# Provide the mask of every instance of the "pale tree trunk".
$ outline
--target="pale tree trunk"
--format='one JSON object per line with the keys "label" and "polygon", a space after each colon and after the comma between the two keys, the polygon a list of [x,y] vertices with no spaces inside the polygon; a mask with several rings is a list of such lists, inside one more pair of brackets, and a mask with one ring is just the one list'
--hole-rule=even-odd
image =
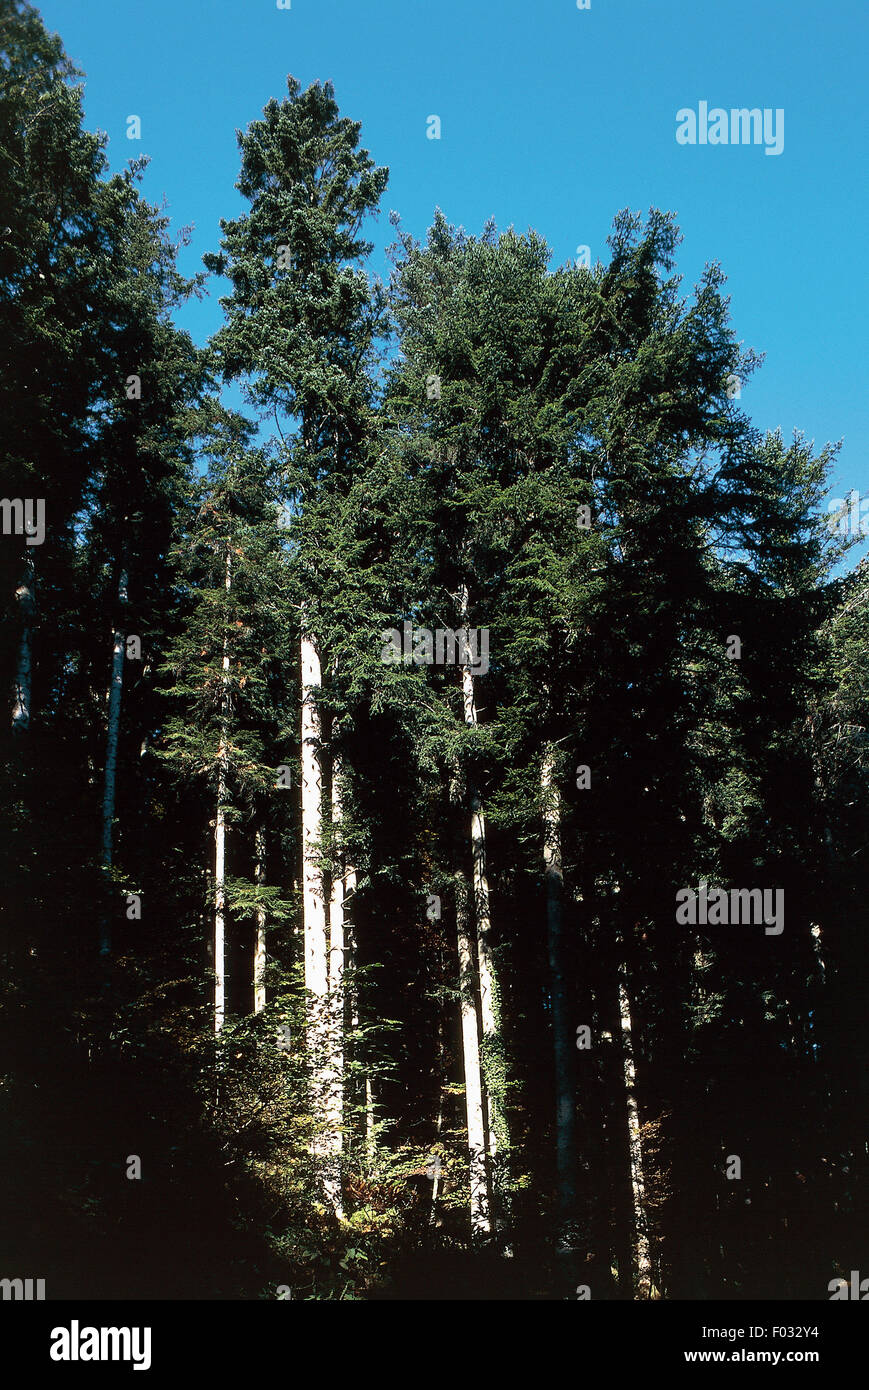
{"label": "pale tree trunk", "polygon": [[373,1089],[370,1076],[366,1073],[365,1082],[365,1115],[366,1137],[366,1155],[369,1166],[373,1169],[376,1163],[377,1152],[376,1143],[376,1128]]}
{"label": "pale tree trunk", "polygon": [[575,1044],[571,1033],[564,963],[563,912],[563,884],[560,793],[554,778],[555,750],[549,744],[544,753],[541,771],[541,794],[543,829],[543,851],[547,922],[547,936],[555,1070],[556,1128],[556,1158],[560,1239],[566,1245],[573,1245],[571,1226],[576,1214],[576,1124],[573,1067]]}
{"label": "pale tree trunk", "polygon": [[[126,623],[121,619],[128,599],[127,587],[128,581],[126,572],[121,572],[118,588],[119,622],[113,634],[113,657],[111,678],[108,695],[107,735],[102,814],[101,862],[107,876],[113,860],[113,832],[115,812],[117,768],[126,635]],[[103,956],[109,955],[111,948],[110,920],[108,911],[104,911],[101,920],[99,952]]]}
{"label": "pale tree trunk", "polygon": [[[214,1032],[219,1035],[224,1025],[226,1008],[226,916],[225,863],[226,835],[225,804],[227,793],[227,764],[229,660],[226,630],[227,615],[224,620],[222,671],[220,739],[218,754],[218,778],[215,826],[215,887],[214,954],[215,987],[214,998]],[[227,541],[225,572],[225,590],[228,596],[231,589],[231,552]]]}
{"label": "pale tree trunk", "polygon": [[443,1088],[444,1068],[444,1037],[443,1016],[440,1014],[438,1022],[438,1055],[440,1084],[438,1090],[438,1109],[436,1125],[436,1136],[438,1147],[438,1152],[432,1176],[433,1183],[429,1219],[429,1224],[431,1228],[435,1227],[437,1220],[437,1208],[440,1186],[440,1180],[442,1168],[440,1156],[440,1143],[443,1125],[444,1108],[443,1104],[444,1094]]}
{"label": "pale tree trunk", "polygon": [[477,1238],[489,1236],[491,1229],[487,1176],[486,1137],[480,1058],[480,1041],[476,1002],[474,956],[472,948],[466,883],[463,873],[455,875],[457,939],[466,1108],[469,1154],[470,1193],[470,1210],[472,1234]]}
{"label": "pale tree trunk", "polygon": [[321,863],[322,784],[319,757],[321,722],[316,696],[321,686],[321,669],[319,657],[310,637],[303,634],[301,641],[302,706],[301,711],[302,826],[304,951],[306,988],[316,1001],[325,1000],[328,984],[328,959],[324,878]]}
{"label": "pale tree trunk", "polygon": [[333,1167],[333,1181],[336,1185],[333,1201],[337,1214],[341,1214],[341,1193],[340,1172],[343,1143],[342,1136],[344,1101],[344,981],[347,905],[355,891],[356,875],[354,869],[345,865],[342,839],[343,812],[341,790],[342,768],[336,757],[332,770],[332,823],[335,840],[336,864],[332,879],[329,916],[329,1028],[326,1101],[327,1139]]}
{"label": "pale tree trunk", "polygon": [[214,965],[215,975],[214,998],[214,1032],[219,1035],[224,1025],[226,1005],[226,905],[225,882],[225,802],[227,786],[224,743],[221,737],[219,756],[217,798],[215,825],[215,902],[214,925]]}
{"label": "pale tree trunk", "polygon": [[15,594],[19,613],[21,630],[13,695],[11,725],[13,735],[23,735],[29,728],[31,712],[32,668],[32,632],[35,609],[35,573],[32,558],[26,555],[22,577]]}
{"label": "pale tree trunk", "polygon": [[626,970],[623,966],[619,973],[619,1006],[628,1124],[628,1133],[635,1235],[635,1265],[636,1273],[635,1290],[637,1298],[646,1299],[652,1297],[652,1274],[648,1233],[640,1124],[636,1093],[636,1085],[630,1004],[626,980]]}
{"label": "pale tree trunk", "polygon": [[[437,1208],[439,1193],[441,1167],[439,1155],[438,1156],[432,1176],[433,1183],[429,1219],[429,1228],[435,1228],[437,1220]],[[439,1111],[438,1122],[438,1135],[441,1128],[442,1111]]]}
{"label": "pale tree trunk", "polygon": [[303,630],[301,641],[301,731],[304,970],[307,1010],[307,1046],[311,1066],[312,1098],[316,1133],[311,1152],[322,1168],[324,1196],[333,1209],[340,1210],[340,1184],[336,1183],[328,1141],[329,1049],[329,986],[327,916],[321,841],[323,813],[322,777],[319,757],[322,733],[318,694],[322,684],[321,662],[312,637]]}
{"label": "pale tree trunk", "polygon": [[[266,935],[265,930],[266,914],[263,906],[258,905],[255,913],[256,927],[253,974],[254,1014],[264,1011],[266,1001],[265,977],[266,963]],[[265,829],[260,825],[255,834],[255,881],[258,886],[264,885],[266,874],[266,850]]]}
{"label": "pale tree trunk", "polygon": [[[477,931],[477,947],[482,1035],[482,1061],[488,1107],[487,1144],[493,1168],[500,1144],[508,1144],[503,1092],[500,996],[491,947],[491,925],[486,858],[486,831],[483,805],[478,790],[469,784],[474,911]],[[475,725],[477,721],[473,675],[470,667],[466,663],[462,667],[462,682],[464,717],[466,725]],[[462,583],[459,593],[462,628],[468,627],[469,602],[467,585]]]}

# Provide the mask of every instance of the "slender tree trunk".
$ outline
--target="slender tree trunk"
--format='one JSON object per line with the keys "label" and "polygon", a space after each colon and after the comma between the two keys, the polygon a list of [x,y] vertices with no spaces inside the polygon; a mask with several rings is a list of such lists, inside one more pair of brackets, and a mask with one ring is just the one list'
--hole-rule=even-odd
{"label": "slender tree trunk", "polygon": [[480,1040],[476,1001],[474,957],[470,935],[470,920],[467,887],[464,875],[460,872],[455,875],[457,938],[466,1107],[469,1153],[471,1229],[475,1238],[487,1237],[491,1231],[486,1158],[486,1135],[480,1055]]}
{"label": "slender tree trunk", "polygon": [[560,795],[554,776],[555,752],[549,744],[544,753],[541,771],[544,873],[546,893],[547,934],[555,1071],[556,1127],[556,1158],[560,1239],[572,1244],[570,1228],[576,1213],[576,1121],[574,1075],[574,1040],[571,1033],[564,961],[563,918],[563,884]]}
{"label": "slender tree trunk", "polygon": [[[123,616],[128,597],[127,588],[128,580],[126,572],[122,572],[119,578],[118,591],[119,621],[113,636],[113,659],[108,701],[106,758],[105,763],[102,814],[101,863],[106,876],[111,868],[113,859],[113,832],[115,813],[117,769],[126,636],[126,626]],[[109,956],[111,946],[110,915],[107,909],[102,913],[99,949],[101,956]]]}
{"label": "slender tree trunk", "polygon": [[301,720],[304,969],[307,1006],[307,1045],[311,1065],[312,1093],[316,1132],[311,1153],[320,1161],[326,1200],[337,1211],[340,1207],[340,1184],[336,1185],[328,1140],[329,1052],[329,981],[326,901],[321,842],[323,811],[322,777],[319,758],[322,734],[318,695],[322,683],[321,662],[312,637],[303,630],[300,650],[302,695]]}
{"label": "slender tree trunk", "polygon": [[635,1235],[634,1251],[636,1275],[635,1291],[638,1298],[649,1299],[652,1293],[652,1276],[646,1208],[642,1148],[637,1100],[630,1004],[626,980],[626,970],[623,965],[619,973],[619,1006],[627,1113]]}
{"label": "slender tree trunk", "polygon": [[[228,777],[227,741],[228,737],[228,714],[229,656],[225,616],[223,645],[220,738],[218,754],[218,778],[215,826],[215,886],[214,953],[215,986],[214,999],[214,1032],[219,1035],[224,1025],[226,1008],[226,914],[225,869],[226,830],[225,811]],[[231,552],[227,541],[225,569],[225,590],[228,596],[231,590]]]}
{"label": "slender tree trunk", "polygon": [[215,825],[215,902],[214,925],[214,965],[215,975],[214,998],[214,1032],[219,1035],[224,1025],[226,1008],[226,905],[225,882],[225,804],[227,789],[224,743],[222,738],[219,755],[217,798]]}
{"label": "slender tree trunk", "polygon": [[[482,1038],[481,1052],[488,1110],[487,1137],[488,1151],[493,1167],[499,1148],[509,1143],[504,1110],[504,1064],[501,1032],[500,995],[491,946],[491,924],[486,857],[486,831],[483,804],[477,788],[470,782],[469,791],[474,911],[476,923]],[[465,663],[462,667],[462,681],[464,718],[467,725],[477,724],[473,674],[470,667]],[[460,608],[462,627],[468,628],[469,602],[467,584],[460,586]]]}
{"label": "slender tree trunk", "polygon": [[443,1084],[444,1074],[444,1023],[442,1013],[438,1020],[438,1058],[439,1068],[438,1109],[436,1125],[436,1140],[439,1147],[432,1177],[433,1182],[429,1220],[429,1227],[434,1228],[437,1221],[437,1209],[440,1187],[440,1182],[442,1167],[440,1157],[440,1143],[443,1125],[444,1106],[443,1102],[444,1098]]}
{"label": "slender tree trunk", "polygon": [[345,928],[346,904],[355,888],[355,870],[344,865],[344,847],[341,839],[343,819],[341,788],[342,769],[339,760],[335,759],[332,770],[332,822],[337,860],[332,879],[329,916],[329,1029],[326,1102],[327,1136],[333,1167],[333,1181],[337,1183],[334,1205],[340,1215],[341,1197],[340,1169],[343,1144],[342,1135],[344,1112],[344,1014],[345,1010],[344,979],[346,936]]}
{"label": "slender tree trunk", "polygon": [[365,1142],[366,1156],[369,1166],[373,1169],[376,1163],[377,1152],[375,1108],[372,1083],[370,1076],[366,1073],[365,1080]]}
{"label": "slender tree trunk", "polygon": [[31,712],[32,670],[32,633],[35,610],[35,572],[32,558],[28,553],[25,557],[22,577],[15,594],[19,613],[21,630],[13,695],[11,723],[13,735],[22,736],[29,728]]}
{"label": "slender tree trunk", "polygon": [[[432,1190],[431,1203],[429,1215],[429,1228],[435,1227],[437,1219],[437,1207],[439,1191],[441,1168],[439,1155],[438,1156],[432,1177],[433,1183]],[[442,1109],[438,1117],[438,1132],[440,1131],[441,1123]]]}
{"label": "slender tree trunk", "polygon": [[[253,974],[254,1014],[264,1010],[266,1002],[265,980],[266,958],[265,909],[259,904],[256,910],[256,931]],[[264,885],[266,874],[266,840],[264,827],[258,826],[255,837],[255,881],[258,886]]]}
{"label": "slender tree trunk", "polygon": [[322,786],[319,753],[321,738],[321,720],[317,700],[321,682],[320,660],[311,638],[303,634],[301,642],[302,698],[301,723],[303,879],[303,915],[305,939],[305,985],[317,1001],[325,999],[328,983],[327,935],[324,878],[321,861]]}

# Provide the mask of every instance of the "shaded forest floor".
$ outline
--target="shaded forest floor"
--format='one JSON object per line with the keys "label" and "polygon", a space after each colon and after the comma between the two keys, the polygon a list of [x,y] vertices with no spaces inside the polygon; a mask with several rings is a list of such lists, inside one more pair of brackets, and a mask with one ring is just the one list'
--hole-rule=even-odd
{"label": "shaded forest floor", "polygon": [[[232,1158],[202,1118],[202,1102],[169,1054],[127,1058],[116,1050],[96,1054],[73,1035],[70,1017],[37,996],[21,1001],[0,1015],[0,1055],[13,1061],[0,1083],[0,1277],[45,1278],[47,1299],[257,1300],[277,1298],[283,1285],[294,1298],[563,1300],[576,1297],[576,1286],[588,1283],[596,1300],[620,1298],[606,1260],[574,1265],[555,1256],[541,1221],[521,1223],[510,1260],[493,1250],[473,1251],[455,1240],[455,1232],[428,1229],[428,1196],[406,1197],[405,1215],[385,1237],[359,1237],[301,1203],[281,1202]],[[859,1268],[865,1227],[856,1212],[837,1211],[829,1193],[808,1181],[802,1203],[787,1202],[791,1219],[739,1234],[739,1223],[758,1221],[757,1199],[730,1213],[722,1229],[748,1260],[737,1287],[727,1288],[710,1268],[703,1276],[686,1246],[671,1298],[825,1297],[826,1282],[839,1268],[824,1269],[823,1248],[836,1250],[846,1269]],[[367,1265],[346,1261],[354,1244],[370,1251]],[[141,1161],[141,1178],[127,1177],[133,1155]],[[288,1258],[287,1249],[304,1250],[304,1259]]]}
{"label": "shaded forest floor", "polygon": [[[305,1272],[289,1267],[267,1238],[268,1220],[282,1215],[266,1209],[264,1195],[247,1174],[232,1172],[217,1138],[200,1124],[198,1097],[179,1090],[178,1079],[155,1065],[131,1067],[114,1053],[95,1058],[69,1038],[68,1031],[27,1009],[3,1040],[16,1063],[0,1082],[0,1277],[45,1278],[47,1299],[203,1300],[277,1298],[280,1286],[290,1286],[293,1298],[310,1297]],[[553,1298],[547,1271],[484,1251],[393,1249],[388,1272],[363,1290],[346,1280],[342,1296],[384,1299]],[[334,1239],[334,1286],[341,1297],[341,1240]],[[22,1024],[27,1016],[31,1039],[41,1039],[30,1048],[22,1047]],[[141,1159],[141,1178],[126,1176],[133,1155]],[[322,1260],[329,1263],[329,1229],[321,1231]]]}
{"label": "shaded forest floor", "polygon": [[[226,1174],[218,1147],[193,1128],[180,1132],[172,1121],[153,1113],[154,1090],[113,1066],[71,1067],[68,1055],[51,1076],[32,1070],[5,1081],[0,1104],[0,1168],[5,1176],[0,1199],[0,1256],[3,1276],[45,1278],[48,1299],[243,1299],[272,1297],[296,1276],[253,1228],[256,1214],[244,1209],[245,1184]],[[359,1296],[377,1299],[552,1298],[544,1272],[485,1252],[430,1250],[398,1254],[387,1279]],[[127,1179],[127,1159],[134,1153],[142,1159],[142,1178]],[[294,1287],[292,1297],[306,1297],[305,1288]]]}

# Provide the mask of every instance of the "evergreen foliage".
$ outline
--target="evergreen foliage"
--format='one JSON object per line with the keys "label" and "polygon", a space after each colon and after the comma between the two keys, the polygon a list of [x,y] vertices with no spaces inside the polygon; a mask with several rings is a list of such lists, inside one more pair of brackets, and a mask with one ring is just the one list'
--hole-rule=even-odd
{"label": "evergreen foliage", "polygon": [[[606,265],[554,267],[541,234],[455,229],[438,210],[422,244],[396,226],[389,285],[369,274],[367,229],[388,183],[327,84],[288,86],[239,137],[241,212],[204,264],[229,282],[220,330],[202,351],[173,320],[207,277],[182,277],[165,215],[141,196],[141,161],[108,178],[102,139],[82,126],[80,75],[25,0],[0,0],[0,493],[45,501],[45,541],[0,535],[0,660],[7,697],[0,806],[4,991],[1,1013],[5,1262],[45,1270],[55,1297],[168,1297],[357,1299],[422,1296],[569,1297],[584,1282],[597,1298],[818,1298],[865,1253],[867,1180],[864,903],[869,709],[869,583],[865,562],[842,577],[844,551],[822,512],[836,448],[758,432],[729,392],[762,364],[737,342],[717,265],[686,296],[676,272],[679,232],[670,213],[616,215]],[[678,894],[701,886],[783,892],[784,927],[678,919]],[[312,870],[326,897],[329,973],[323,1036],[312,1025],[304,886]],[[318,836],[306,843],[301,781],[316,767]],[[316,704],[318,744],[307,764],[300,723],[306,699]],[[306,693],[300,656],[315,649],[323,681]],[[243,383],[247,414],[221,403],[221,382]],[[124,1181],[126,1153],[141,1155],[145,1181]],[[215,1027],[215,982],[225,978],[224,1011]]]}

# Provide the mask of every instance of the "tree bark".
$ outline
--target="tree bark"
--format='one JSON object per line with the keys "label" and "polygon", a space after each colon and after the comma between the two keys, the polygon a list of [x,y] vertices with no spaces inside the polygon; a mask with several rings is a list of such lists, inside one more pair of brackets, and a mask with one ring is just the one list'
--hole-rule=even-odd
{"label": "tree bark", "polygon": [[563,884],[560,795],[554,777],[555,751],[549,744],[544,753],[541,771],[544,876],[546,892],[547,935],[555,1072],[556,1126],[556,1158],[560,1239],[572,1243],[570,1228],[576,1214],[576,1118],[574,1072],[574,1039],[571,1033],[564,963],[563,914]]}
{"label": "tree bark", "polygon": [[226,1006],[226,973],[225,969],[226,953],[225,946],[226,932],[225,857],[225,801],[227,788],[224,745],[221,740],[219,759],[216,814],[215,825],[215,903],[214,926],[214,965],[215,975],[214,998],[214,1032],[219,1035],[224,1025]]}
{"label": "tree bark", "polygon": [[480,1041],[476,1002],[474,955],[471,942],[467,886],[464,873],[455,874],[457,939],[466,1108],[469,1156],[471,1230],[475,1238],[487,1237],[491,1233],[486,1154],[486,1132],[480,1059]]}
{"label": "tree bark", "polygon": [[365,1149],[367,1161],[372,1171],[376,1165],[377,1153],[375,1109],[372,1083],[370,1076],[366,1073],[365,1082]]}
{"label": "tree bark", "polygon": [[[113,833],[115,810],[118,751],[126,637],[126,624],[122,619],[128,596],[127,590],[128,578],[125,571],[119,576],[118,593],[119,621],[113,636],[113,663],[108,698],[106,758],[105,762],[102,815],[101,863],[106,876],[111,868],[113,857]],[[100,956],[109,956],[111,949],[110,915],[108,910],[102,912],[99,948]]]}
{"label": "tree bark", "polygon": [[438,1059],[439,1067],[438,1108],[436,1126],[436,1141],[438,1145],[438,1153],[432,1177],[432,1190],[429,1217],[429,1228],[435,1228],[437,1221],[437,1210],[440,1187],[440,1179],[442,1170],[440,1156],[440,1143],[443,1126],[444,1108],[444,1098],[443,1081],[445,1077],[444,1056],[445,1052],[444,1043],[444,1017],[440,1013],[438,1021]]}
{"label": "tree bark", "polygon": [[[260,904],[256,910],[256,931],[253,974],[254,1014],[264,1010],[266,1002],[265,977],[266,959],[265,910]],[[265,862],[266,858],[265,832],[263,826],[258,826],[255,837],[255,882],[259,887],[265,882],[266,872]]]}
{"label": "tree bark", "polygon": [[321,862],[322,785],[319,758],[322,725],[316,696],[321,686],[320,660],[311,638],[303,634],[301,641],[302,699],[301,722],[303,895],[303,911],[305,950],[305,986],[318,1001],[326,998],[328,980],[326,915],[324,877]]}
{"label": "tree bark", "polygon": [[[499,988],[491,947],[491,924],[486,857],[486,831],[483,804],[478,789],[469,781],[470,830],[473,871],[474,914],[476,923],[482,1041],[481,1053],[487,1105],[487,1146],[493,1166],[500,1147],[509,1143],[504,1110],[504,1085]],[[462,681],[464,717],[466,725],[475,725],[477,721],[473,675],[469,665],[462,664]],[[460,586],[460,609],[462,628],[468,628],[469,600],[467,583]]]}
{"label": "tree bark", "polygon": [[315,1125],[312,1154],[319,1163],[325,1200],[336,1211],[340,1209],[340,1184],[336,1184],[328,1135],[329,1057],[329,978],[326,901],[321,842],[323,811],[322,779],[319,759],[322,733],[318,694],[322,684],[321,662],[312,637],[303,629],[300,647],[302,695],[301,722],[304,971],[307,1008],[307,1042],[311,1071],[311,1088]]}
{"label": "tree bark", "polygon": [[[226,629],[228,614],[224,616],[220,734],[218,754],[218,778],[215,826],[215,887],[214,954],[215,987],[214,998],[214,1031],[217,1036],[224,1026],[226,1007],[226,906],[225,883],[225,841],[226,837],[225,804],[227,792],[227,747],[229,703],[228,699],[229,669],[230,665]],[[231,590],[231,551],[227,540],[225,571],[225,589],[227,596]]]}
{"label": "tree bark", "polygon": [[630,1003],[627,987],[626,969],[623,965],[619,973],[619,1007],[626,1097],[634,1222],[635,1293],[639,1299],[649,1299],[652,1293],[652,1275],[645,1196],[642,1147],[637,1100]]}
{"label": "tree bark", "polygon": [[342,1134],[344,1113],[344,980],[346,933],[346,904],[355,889],[356,871],[344,864],[344,847],[341,839],[343,820],[341,785],[342,770],[339,759],[335,759],[332,770],[332,825],[335,842],[336,863],[332,878],[329,917],[329,1027],[326,1107],[327,1137],[332,1165],[332,1180],[338,1187],[333,1196],[336,1211],[340,1215],[341,1197],[340,1169],[343,1144]]}

